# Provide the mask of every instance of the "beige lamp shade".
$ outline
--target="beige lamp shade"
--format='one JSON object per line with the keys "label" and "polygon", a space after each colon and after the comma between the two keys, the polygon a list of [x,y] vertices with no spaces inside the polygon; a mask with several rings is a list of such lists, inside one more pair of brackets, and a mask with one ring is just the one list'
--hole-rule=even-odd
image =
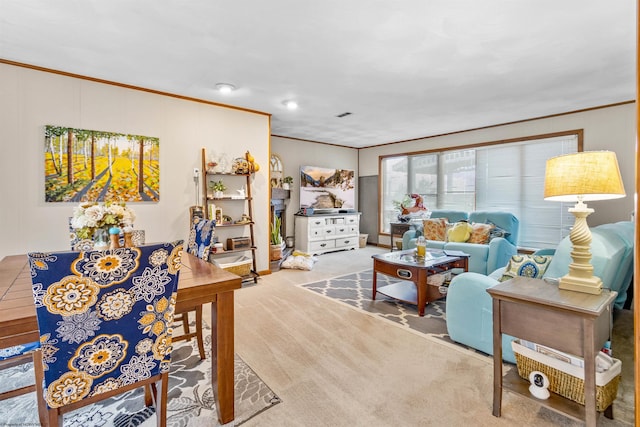
{"label": "beige lamp shade", "polygon": [[546,164],[544,192],[544,200],[568,202],[601,200],[619,198],[626,196],[615,152],[609,151],[588,151],[559,156],[549,159]]}

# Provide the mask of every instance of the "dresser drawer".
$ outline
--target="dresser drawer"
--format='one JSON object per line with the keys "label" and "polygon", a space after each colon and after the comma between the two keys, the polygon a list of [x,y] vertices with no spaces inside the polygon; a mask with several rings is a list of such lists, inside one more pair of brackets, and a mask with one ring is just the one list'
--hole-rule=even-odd
{"label": "dresser drawer", "polygon": [[333,240],[329,240],[325,241],[321,241],[311,242],[309,244],[310,252],[321,251],[323,250],[335,248],[335,241]]}
{"label": "dresser drawer", "polygon": [[324,238],[324,231],[322,227],[317,227],[315,228],[309,228],[309,238],[312,239]]}
{"label": "dresser drawer", "polygon": [[336,227],[331,225],[332,226],[327,226],[323,227],[323,236],[326,238],[332,238],[335,234],[336,236]]}
{"label": "dresser drawer", "polygon": [[346,224],[351,225],[359,224],[358,223],[358,216],[349,216],[347,217],[346,218]]}
{"label": "dresser drawer", "polygon": [[350,229],[349,231],[350,226],[346,225],[336,225],[335,229],[336,231],[336,236],[350,234]]}
{"label": "dresser drawer", "polygon": [[325,219],[321,218],[315,218],[309,220],[309,227],[312,228],[320,227],[321,228],[325,226],[327,224],[326,223]]}
{"label": "dresser drawer", "polygon": [[338,248],[353,246],[358,244],[358,237],[342,237],[344,238],[337,237],[335,241],[335,247]]}

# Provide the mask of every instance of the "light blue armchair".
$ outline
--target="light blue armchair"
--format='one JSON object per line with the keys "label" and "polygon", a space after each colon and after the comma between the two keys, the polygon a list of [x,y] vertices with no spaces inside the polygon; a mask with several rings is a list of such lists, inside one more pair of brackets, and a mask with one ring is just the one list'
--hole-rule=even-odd
{"label": "light blue armchair", "polygon": [[[447,329],[452,340],[489,354],[493,354],[492,336],[493,328],[492,298],[485,290],[498,284],[498,280],[503,274],[504,268],[500,268],[488,276],[472,272],[460,274],[452,280],[447,293],[446,304]],[[594,267],[594,275],[602,279],[604,287],[619,292],[614,304],[616,308],[622,308],[626,299],[626,292],[630,284],[633,271],[634,233],[633,223],[625,221],[612,224],[606,224],[592,228],[591,262]],[[568,266],[572,261],[570,254],[572,245],[568,236],[562,240],[554,251],[544,251],[544,255],[553,253],[553,259],[542,277],[559,278],[568,273]],[[514,337],[504,334],[502,338],[503,359],[514,364],[515,360],[510,343]]]}
{"label": "light blue armchair", "polygon": [[[517,244],[519,229],[519,221],[512,213],[506,212],[475,211],[468,214],[463,211],[441,210],[433,210],[430,218],[446,218],[449,223],[454,223],[464,219],[471,223],[493,223],[507,233],[505,237],[495,237],[487,244],[451,242],[428,240],[426,247],[436,249],[445,249],[465,252],[470,255],[469,262],[469,271],[485,275],[507,264],[512,255],[517,253]],[[416,235],[416,230],[412,229],[403,234],[403,249],[410,249],[415,247]]]}

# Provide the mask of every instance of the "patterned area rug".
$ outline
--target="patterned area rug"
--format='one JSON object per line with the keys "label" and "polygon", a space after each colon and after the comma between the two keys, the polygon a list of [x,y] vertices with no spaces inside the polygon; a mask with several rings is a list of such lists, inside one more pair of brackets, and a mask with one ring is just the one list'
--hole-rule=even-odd
{"label": "patterned area rug", "polygon": [[[299,285],[304,288],[318,293],[332,299],[337,300],[419,332],[453,343],[447,333],[445,311],[447,302],[443,299],[427,304],[424,317],[419,316],[415,305],[404,303],[378,293],[375,302],[372,298],[372,291],[373,269],[312,283]],[[398,281],[398,279],[384,275],[378,274],[378,288]]]}
{"label": "patterned area rug", "polygon": [[[203,426],[219,426],[211,384],[210,329],[206,328],[205,333],[205,349],[207,349],[207,360],[201,361],[198,354],[196,341],[178,343],[172,353],[171,367],[168,396],[168,427]],[[117,427],[154,426],[156,421],[153,409],[144,407],[143,389],[139,388],[103,402],[85,407],[65,415],[64,420],[64,427],[113,426]],[[280,402],[279,398],[237,354],[235,360],[235,426],[240,425],[251,418]],[[31,393],[0,402],[0,425],[39,426],[35,394]],[[34,375],[32,363],[0,371],[0,386],[2,390],[15,388],[17,384],[26,385],[33,382]]]}

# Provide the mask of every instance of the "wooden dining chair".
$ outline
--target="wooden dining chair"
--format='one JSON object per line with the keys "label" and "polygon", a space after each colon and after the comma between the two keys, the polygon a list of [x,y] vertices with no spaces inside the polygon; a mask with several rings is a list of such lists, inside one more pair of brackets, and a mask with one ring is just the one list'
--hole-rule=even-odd
{"label": "wooden dining chair", "polygon": [[[193,223],[191,227],[187,245],[187,252],[209,262],[209,254],[214,242],[215,230],[215,220],[197,218]],[[204,360],[206,357],[204,348],[203,333],[202,329],[203,317],[202,313],[203,307],[201,305],[194,307],[189,307],[175,314],[181,315],[181,323],[185,334],[174,337],[174,341],[189,340],[194,337],[197,341],[200,359]],[[189,312],[195,312],[195,331],[192,332],[189,325]]]}
{"label": "wooden dining chair", "polygon": [[158,426],[166,426],[167,389],[172,347],[172,328],[182,251],[182,241],[137,247],[98,251],[43,253],[29,253],[29,259],[40,339],[40,349],[34,351],[34,368],[36,376],[36,393],[40,421],[43,426],[61,426],[65,413],[139,387],[145,386],[145,406],[154,406]]}

